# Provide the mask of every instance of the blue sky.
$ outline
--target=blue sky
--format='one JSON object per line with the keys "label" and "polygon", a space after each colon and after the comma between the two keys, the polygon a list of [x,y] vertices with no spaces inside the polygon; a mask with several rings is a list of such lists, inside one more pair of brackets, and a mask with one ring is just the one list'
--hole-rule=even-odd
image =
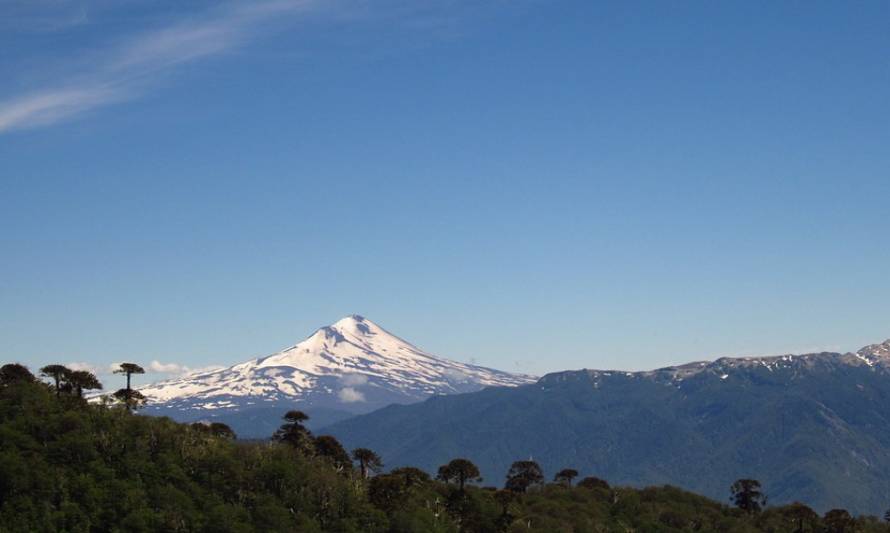
{"label": "blue sky", "polygon": [[232,363],[281,349],[347,314],[360,313],[433,353],[505,369],[534,373],[581,367],[639,369],[720,356],[851,349],[890,337],[890,4],[883,2],[652,2],[401,0],[243,2],[53,1],[0,3],[0,359],[27,363],[82,362],[101,370],[120,359],[195,367]]}

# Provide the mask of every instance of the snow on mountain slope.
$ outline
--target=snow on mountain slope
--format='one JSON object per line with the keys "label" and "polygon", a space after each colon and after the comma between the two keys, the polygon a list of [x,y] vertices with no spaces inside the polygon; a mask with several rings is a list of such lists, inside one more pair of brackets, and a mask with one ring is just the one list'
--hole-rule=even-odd
{"label": "snow on mountain slope", "polygon": [[153,408],[171,411],[219,410],[234,411],[257,407],[299,403],[303,405],[361,413],[392,403],[412,403],[434,395],[475,391],[487,386],[514,386],[534,382],[535,377],[513,374],[445,359],[425,352],[360,316],[352,315],[321,329],[300,343],[277,353],[222,369],[190,375],[149,385],[139,389]]}

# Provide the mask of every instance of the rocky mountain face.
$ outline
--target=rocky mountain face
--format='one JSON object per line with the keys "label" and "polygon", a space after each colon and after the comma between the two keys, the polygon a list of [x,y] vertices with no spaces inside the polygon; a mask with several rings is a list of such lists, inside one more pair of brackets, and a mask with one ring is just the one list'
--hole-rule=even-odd
{"label": "rocky mountain face", "polygon": [[310,415],[314,427],[360,413],[366,413],[390,404],[406,404],[420,401],[432,396],[477,391],[488,386],[513,386],[535,382],[534,377],[509,373],[446,359],[425,352],[361,316],[353,315],[320,329],[303,341],[280,352],[225,368],[156,383],[139,389],[148,399],[147,414],[165,415],[181,421],[210,420],[227,422],[241,437],[266,438],[280,425],[282,413],[290,409],[302,409]]}
{"label": "rocky mountain face", "polygon": [[821,511],[836,507],[882,515],[890,505],[890,341],[849,353],[823,353],[751,358],[726,358],[643,372],[584,370],[548,374],[533,384],[434,398],[410,406],[392,406],[324,428],[351,447],[362,446],[376,450],[388,466],[413,465],[432,471],[454,457],[466,457],[479,465],[487,484],[500,485],[512,460],[534,458],[550,476],[566,466],[616,483],[634,485],[673,484],[725,501],[735,478],[759,478],[773,503],[802,501]]}

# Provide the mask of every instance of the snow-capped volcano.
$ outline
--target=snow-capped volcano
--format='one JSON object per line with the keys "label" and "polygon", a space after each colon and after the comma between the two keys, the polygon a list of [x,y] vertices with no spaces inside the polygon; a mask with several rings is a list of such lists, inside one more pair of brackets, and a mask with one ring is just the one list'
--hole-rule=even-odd
{"label": "snow-capped volcano", "polygon": [[433,395],[469,392],[489,386],[514,386],[534,382],[535,377],[509,373],[446,359],[425,352],[363,317],[352,315],[320,329],[303,341],[280,352],[222,369],[198,373],[149,385],[138,390],[147,397],[150,413],[164,414],[184,420],[271,408],[278,412],[284,406],[298,405],[312,415],[314,410],[322,418],[342,418],[350,414],[364,413],[391,403],[413,403]]}

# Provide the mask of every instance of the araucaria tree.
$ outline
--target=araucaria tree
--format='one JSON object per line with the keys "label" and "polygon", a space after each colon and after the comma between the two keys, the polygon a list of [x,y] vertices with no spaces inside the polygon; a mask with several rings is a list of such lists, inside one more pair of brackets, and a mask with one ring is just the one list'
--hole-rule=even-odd
{"label": "araucaria tree", "polygon": [[118,369],[114,370],[114,374],[126,374],[126,387],[113,393],[113,397],[125,405],[128,410],[137,408],[145,403],[145,397],[140,393],[131,388],[131,376],[134,374],[144,374],[145,372],[143,368],[137,364],[125,362],[120,364]]}
{"label": "araucaria tree", "polygon": [[57,364],[50,364],[41,368],[40,371],[43,376],[52,378],[54,381],[54,389],[57,397],[61,394],[61,383],[70,375],[71,371],[63,365]]}
{"label": "araucaria tree", "polygon": [[67,375],[67,380],[71,387],[73,387],[75,393],[78,398],[83,398],[83,390],[95,390],[102,389],[102,385],[94,374],[88,371],[82,370],[73,370]]}
{"label": "araucaria tree", "polygon": [[832,509],[825,514],[823,518],[823,523],[827,533],[845,533],[854,531],[855,522],[849,512],[844,509]]}
{"label": "araucaria tree", "polygon": [[285,423],[274,433],[273,439],[287,444],[304,454],[310,454],[313,450],[313,445],[311,437],[311,432],[302,424],[309,420],[309,416],[303,412],[298,410],[292,410],[287,412],[284,416]]}
{"label": "araucaria tree", "polygon": [[350,468],[352,464],[351,460],[347,451],[335,437],[328,435],[322,435],[315,438],[313,442],[315,454],[319,457],[323,457],[329,460],[335,468],[339,471]]}
{"label": "araucaria tree", "polygon": [[802,533],[813,530],[815,524],[819,519],[819,515],[809,507],[799,502],[794,502],[786,507],[780,512],[788,521],[793,528],[792,533]]}
{"label": "araucaria tree", "polygon": [[609,483],[602,479],[595,477],[591,476],[583,478],[577,485],[578,487],[583,488],[594,490],[605,490],[607,491],[611,489]]}
{"label": "araucaria tree", "polygon": [[409,489],[413,487],[423,485],[429,482],[431,478],[427,473],[422,470],[415,467],[401,467],[391,471],[390,474],[402,478],[404,485]]}
{"label": "araucaria tree", "polygon": [[125,406],[129,410],[137,409],[145,404],[146,399],[139,391],[124,388],[116,391],[112,394],[113,398]]}
{"label": "araucaria tree", "polygon": [[365,448],[358,448],[352,451],[352,455],[353,459],[359,462],[360,472],[362,478],[367,478],[370,472],[376,473],[382,471],[383,465],[381,458],[376,453],[369,449]]}
{"label": "araucaria tree", "polygon": [[477,482],[482,481],[478,467],[471,461],[461,458],[451,460],[448,464],[439,467],[437,478],[438,479],[447,483],[456,482],[460,492],[464,492],[464,486],[467,481],[473,481]]}
{"label": "araucaria tree", "polygon": [[767,504],[767,497],[761,490],[761,485],[759,481],[751,479],[738,479],[730,488],[732,496],[731,501],[739,508],[748,513],[755,513],[760,511]]}
{"label": "araucaria tree", "polygon": [[219,422],[213,422],[208,425],[208,432],[215,437],[230,440],[235,440],[237,437],[236,433],[227,424]]}
{"label": "araucaria tree", "polygon": [[513,492],[522,493],[526,492],[529,487],[543,483],[544,477],[542,470],[536,462],[531,460],[517,461],[512,464],[507,476],[505,488]]}
{"label": "araucaria tree", "polygon": [[561,470],[556,474],[554,478],[554,482],[565,485],[571,488],[573,479],[579,475],[578,471],[570,468],[565,469]]}
{"label": "araucaria tree", "polygon": [[129,390],[131,389],[131,376],[134,374],[144,374],[145,372],[143,368],[137,364],[133,363],[123,362],[125,363],[120,363],[119,368],[112,371],[116,374],[126,374],[126,389]]}
{"label": "araucaria tree", "polygon": [[8,386],[20,383],[32,383],[36,380],[33,374],[23,365],[16,363],[9,363],[0,367],[0,386]]}

